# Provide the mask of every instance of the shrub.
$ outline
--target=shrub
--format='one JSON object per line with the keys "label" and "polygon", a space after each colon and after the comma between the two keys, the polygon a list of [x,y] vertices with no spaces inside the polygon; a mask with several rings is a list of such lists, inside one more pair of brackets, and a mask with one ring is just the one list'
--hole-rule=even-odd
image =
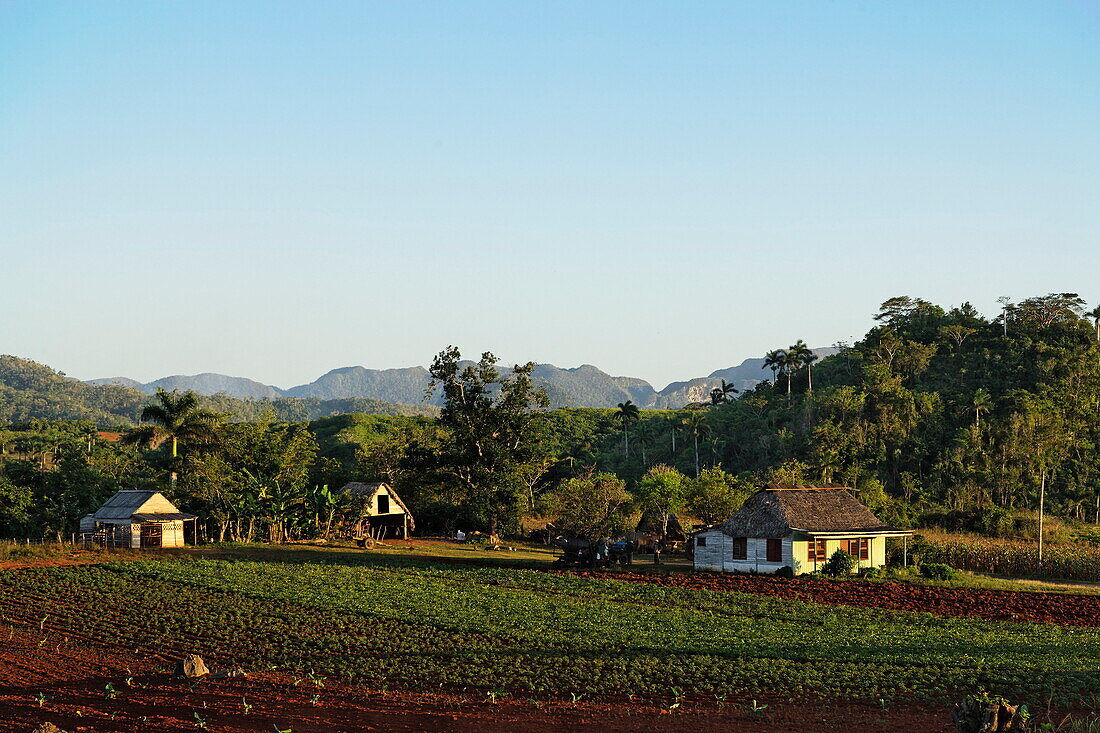
{"label": "shrub", "polygon": [[886,577],[887,573],[885,569],[880,567],[867,567],[858,569],[858,577],[866,579],[880,579]]}
{"label": "shrub", "polygon": [[936,580],[950,580],[957,577],[957,571],[949,565],[942,563],[925,563],[920,566],[921,575],[926,578]]}
{"label": "shrub", "polygon": [[791,566],[787,565],[782,567],[775,571],[774,576],[776,577],[790,579],[794,578],[794,572]]}
{"label": "shrub", "polygon": [[838,548],[830,557],[826,562],[822,568],[823,574],[833,577],[841,577],[850,575],[856,569],[857,561],[853,556],[843,550]]}

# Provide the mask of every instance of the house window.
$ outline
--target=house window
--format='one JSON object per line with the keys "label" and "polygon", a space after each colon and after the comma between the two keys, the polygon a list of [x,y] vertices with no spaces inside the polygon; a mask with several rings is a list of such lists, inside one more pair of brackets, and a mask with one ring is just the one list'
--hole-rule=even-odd
{"label": "house window", "polygon": [[377,510],[379,514],[386,514],[390,512],[390,504],[388,495],[377,495]]}
{"label": "house window", "polygon": [[816,539],[811,541],[808,547],[808,562],[825,562],[827,558],[826,555],[826,541],[822,539]]}
{"label": "house window", "polygon": [[767,539],[766,558],[768,562],[782,562],[782,540],[777,538],[773,539]]}
{"label": "house window", "polygon": [[867,560],[869,556],[869,542],[868,538],[861,538],[857,539],[846,540],[843,546],[847,553],[861,560]]}
{"label": "house window", "polygon": [[733,538],[732,545],[732,559],[737,560],[747,560],[747,538],[741,537],[739,538]]}
{"label": "house window", "polygon": [[695,542],[696,547],[705,547],[707,544],[707,537],[696,537]]}

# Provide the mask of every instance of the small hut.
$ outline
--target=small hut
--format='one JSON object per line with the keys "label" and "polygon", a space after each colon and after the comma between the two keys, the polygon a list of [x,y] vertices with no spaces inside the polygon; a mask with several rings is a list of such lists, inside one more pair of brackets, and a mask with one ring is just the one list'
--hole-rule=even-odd
{"label": "small hut", "polygon": [[352,482],[345,485],[341,490],[358,510],[358,514],[353,521],[351,529],[355,537],[369,536],[378,539],[384,539],[388,536],[399,536],[406,539],[409,532],[416,528],[413,516],[396,492],[386,482]]}
{"label": "small hut", "polygon": [[185,546],[184,531],[184,522],[196,520],[195,515],[182,513],[160,492],[145,490],[124,490],[115,494],[94,513],[83,517],[80,521],[80,535],[83,540],[117,547],[142,548],[180,547]]}
{"label": "small hut", "polygon": [[788,566],[796,574],[818,571],[838,548],[856,558],[857,567],[880,567],[886,563],[886,537],[909,537],[909,532],[885,525],[845,487],[770,486],[750,496],[739,510],[724,524],[704,529],[694,535],[694,568],[700,570],[709,570],[771,573]]}

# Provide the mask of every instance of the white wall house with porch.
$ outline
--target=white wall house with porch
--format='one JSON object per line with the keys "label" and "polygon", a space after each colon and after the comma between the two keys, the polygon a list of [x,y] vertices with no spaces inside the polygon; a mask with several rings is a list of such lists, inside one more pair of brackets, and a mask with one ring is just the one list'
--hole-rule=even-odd
{"label": "white wall house with porch", "polygon": [[185,547],[184,523],[196,519],[195,515],[181,513],[161,492],[142,490],[125,490],[115,494],[94,513],[80,518],[80,539],[85,542],[117,547],[142,548]]}
{"label": "white wall house with porch", "polygon": [[698,570],[773,573],[787,566],[797,575],[820,570],[831,555],[840,548],[857,559],[857,567],[880,567],[886,563],[886,539],[890,537],[908,537],[911,533],[885,525],[845,487],[772,486],[759,491],[747,499],[741,509],[722,525],[701,531],[694,535],[694,567]]}

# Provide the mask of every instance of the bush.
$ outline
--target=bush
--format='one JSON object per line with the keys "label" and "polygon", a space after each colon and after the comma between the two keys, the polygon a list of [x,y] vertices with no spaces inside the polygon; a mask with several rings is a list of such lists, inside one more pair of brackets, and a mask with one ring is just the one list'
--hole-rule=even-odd
{"label": "bush", "polygon": [[842,577],[850,575],[856,569],[857,561],[853,556],[843,550],[838,548],[830,557],[826,562],[822,568],[822,573],[831,577]]}
{"label": "bush", "polygon": [[957,571],[949,565],[942,563],[925,563],[920,566],[921,575],[926,578],[936,580],[951,580],[957,577]]}
{"label": "bush", "polygon": [[794,572],[791,566],[787,565],[780,568],[774,573],[775,577],[790,579],[794,579]]}
{"label": "bush", "polygon": [[885,569],[880,567],[867,567],[858,569],[858,577],[865,579],[880,579],[886,577],[887,573]]}

